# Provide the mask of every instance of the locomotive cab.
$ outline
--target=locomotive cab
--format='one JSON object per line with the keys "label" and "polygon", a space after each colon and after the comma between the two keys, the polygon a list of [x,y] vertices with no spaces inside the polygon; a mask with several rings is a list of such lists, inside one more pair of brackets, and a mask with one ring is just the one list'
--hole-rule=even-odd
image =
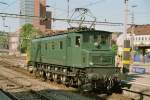
{"label": "locomotive cab", "polygon": [[[109,89],[113,87],[114,84],[118,84],[119,82],[119,80],[116,80],[116,77],[118,77],[120,73],[120,69],[116,67],[115,66],[115,55],[111,49],[111,32],[99,31],[95,31],[90,30],[92,31],[83,31],[76,33],[75,37],[74,37],[76,41],[75,40],[75,44],[78,44],[78,46],[79,47],[75,48],[74,54],[76,54],[74,61],[79,60],[81,64],[78,64],[83,68],[85,69],[87,74],[87,79],[88,77],[89,81],[95,81],[92,83],[96,84],[95,88],[103,88],[100,86],[102,86],[105,84],[109,84],[107,88],[106,86],[105,89],[109,88]],[[102,79],[104,81],[106,81],[106,83],[102,84],[104,83],[101,83]],[[80,50],[80,56],[77,56],[79,52]],[[112,82],[110,85],[109,82]],[[90,85],[93,86],[93,84]]]}
{"label": "locomotive cab", "polygon": [[83,66],[87,67],[96,66],[94,67],[103,66],[109,65],[114,66],[114,54],[111,49],[111,34],[110,32],[100,31],[86,31],[84,32],[80,32],[80,33],[82,37],[80,41],[81,43],[80,42],[81,48],[81,61],[83,62],[81,62]]}
{"label": "locomotive cab", "polygon": [[83,42],[84,48],[83,46],[84,49],[93,50],[97,50],[108,49],[110,46],[110,41],[111,33],[100,31],[94,31],[92,32],[93,31],[84,33],[83,31],[82,35],[83,33]]}

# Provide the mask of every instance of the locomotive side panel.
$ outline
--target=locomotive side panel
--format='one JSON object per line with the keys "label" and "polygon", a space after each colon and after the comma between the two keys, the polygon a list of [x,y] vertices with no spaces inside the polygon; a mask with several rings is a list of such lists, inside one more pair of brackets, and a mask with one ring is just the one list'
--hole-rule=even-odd
{"label": "locomotive side panel", "polygon": [[33,62],[48,63],[52,64],[65,65],[66,63],[66,36],[62,36],[64,35],[57,37],[58,36],[54,37],[40,38],[32,41],[31,53],[30,57],[31,59],[29,60]]}

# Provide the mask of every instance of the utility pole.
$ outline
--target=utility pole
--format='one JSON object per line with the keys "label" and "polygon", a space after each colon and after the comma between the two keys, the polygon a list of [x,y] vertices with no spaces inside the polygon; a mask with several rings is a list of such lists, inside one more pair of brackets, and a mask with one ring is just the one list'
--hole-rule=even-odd
{"label": "utility pole", "polygon": [[135,19],[134,12],[134,8],[138,6],[136,5],[132,5],[132,12],[131,16],[132,14],[131,19],[131,24],[132,22],[131,29],[131,43],[132,51],[131,51],[132,63],[134,60],[133,61],[134,57],[134,30],[135,26],[134,19]]}
{"label": "utility pole", "polygon": [[132,18],[131,16],[132,20],[132,23],[131,21],[132,25],[134,25],[135,16],[134,15],[134,8],[138,7],[136,6],[138,5],[132,5]]}
{"label": "utility pole", "polygon": [[3,33],[5,30],[4,31],[5,23],[6,16],[2,16],[3,24]]}
{"label": "utility pole", "polygon": [[128,39],[127,38],[127,30],[128,18],[128,0],[124,0],[124,31],[123,32],[124,36],[124,40]]}
{"label": "utility pole", "polygon": [[123,67],[122,72],[124,73],[128,73],[129,72],[130,62],[130,57],[131,59],[130,54],[130,40],[127,40],[127,31],[128,17],[128,0],[124,0],[124,26],[123,33],[124,37],[123,50],[123,60],[122,64],[123,62]]}
{"label": "utility pole", "polygon": [[67,0],[67,18],[69,18],[69,13],[70,5],[69,7],[70,0]]}
{"label": "utility pole", "polygon": [[[66,18],[68,19],[67,22],[69,22],[69,12],[70,6],[69,2],[70,4],[70,0],[67,0],[67,17]],[[67,28],[69,28],[69,25],[67,25]]]}

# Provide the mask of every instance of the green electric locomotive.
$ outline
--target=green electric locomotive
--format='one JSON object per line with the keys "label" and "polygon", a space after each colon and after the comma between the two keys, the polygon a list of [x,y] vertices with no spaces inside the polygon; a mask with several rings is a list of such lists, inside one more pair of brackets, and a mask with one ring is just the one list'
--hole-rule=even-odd
{"label": "green electric locomotive", "polygon": [[28,65],[33,67],[33,71],[35,74],[40,76],[47,80],[49,80],[57,82],[64,84],[68,86],[72,86],[81,87],[88,90],[101,90],[103,91],[112,90],[117,87],[120,87],[120,81],[119,77],[120,73],[120,69],[117,67],[115,67],[115,56],[111,49],[111,32],[95,30],[93,29],[81,28],[83,29],[79,28],[77,29],[73,29],[66,32],[49,36],[37,38],[33,40],[32,40],[29,59]]}

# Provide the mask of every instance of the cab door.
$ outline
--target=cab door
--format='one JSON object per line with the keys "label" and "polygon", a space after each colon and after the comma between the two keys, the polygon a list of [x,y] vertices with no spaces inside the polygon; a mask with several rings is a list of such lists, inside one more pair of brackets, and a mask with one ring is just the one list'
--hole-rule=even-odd
{"label": "cab door", "polygon": [[81,42],[82,38],[82,35],[78,34],[73,34],[70,36],[68,36],[67,41],[67,48],[66,53],[67,51],[66,55],[67,53],[66,57],[68,57],[66,59],[68,67],[69,66],[78,67],[76,66],[81,66],[81,49],[82,43],[81,45],[82,41]]}
{"label": "cab door", "polygon": [[82,35],[80,34],[78,34],[73,37],[74,42],[73,40],[72,54],[73,58],[72,59],[72,65],[76,67],[81,67],[81,55],[82,41]]}
{"label": "cab door", "polygon": [[66,65],[68,66],[72,66],[72,47],[73,43],[72,45],[73,41],[71,37],[71,36],[68,35],[66,39]]}

